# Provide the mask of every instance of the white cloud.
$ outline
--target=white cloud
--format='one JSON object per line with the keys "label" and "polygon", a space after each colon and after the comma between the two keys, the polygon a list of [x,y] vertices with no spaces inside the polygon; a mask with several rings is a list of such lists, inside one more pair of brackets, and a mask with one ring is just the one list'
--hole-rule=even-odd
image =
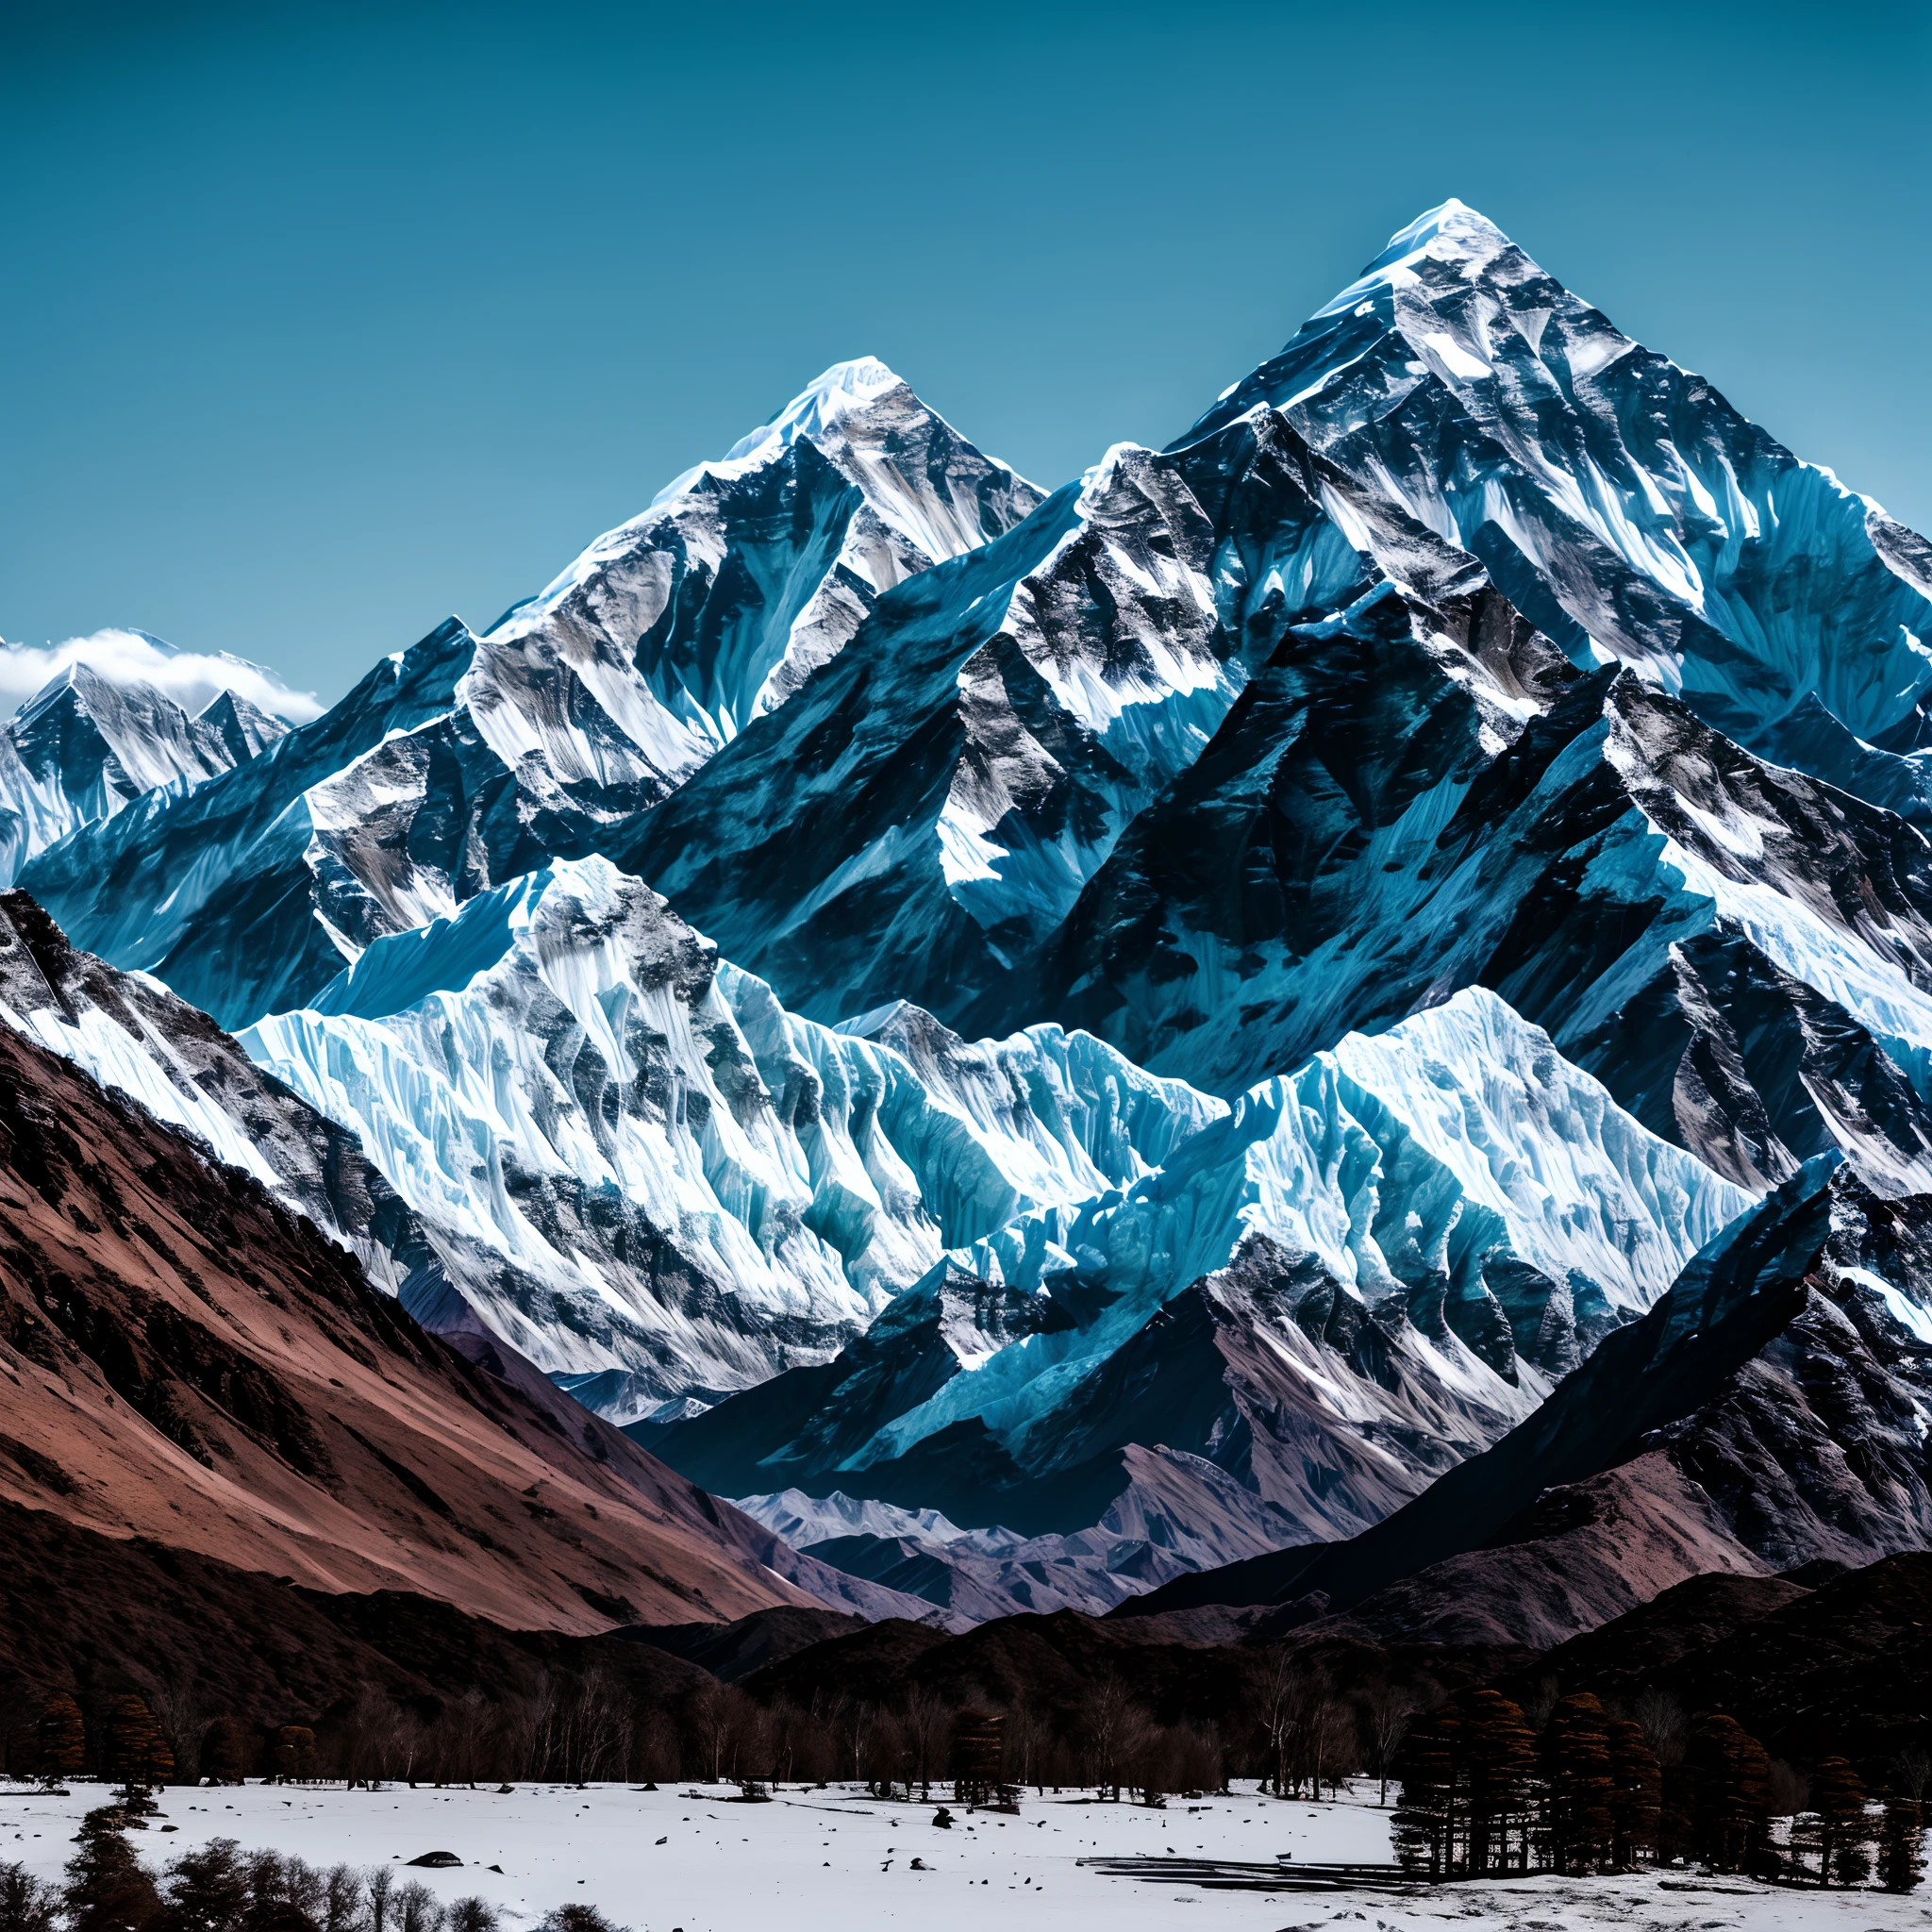
{"label": "white cloud", "polygon": [[193,714],[201,711],[222,691],[229,689],[257,706],[295,724],[319,716],[323,708],[311,693],[291,690],[271,670],[227,654],[201,654],[180,651],[143,632],[109,629],[40,648],[0,641],[0,721],[8,717],[63,670],[83,662],[112,682],[142,681],[156,687]]}

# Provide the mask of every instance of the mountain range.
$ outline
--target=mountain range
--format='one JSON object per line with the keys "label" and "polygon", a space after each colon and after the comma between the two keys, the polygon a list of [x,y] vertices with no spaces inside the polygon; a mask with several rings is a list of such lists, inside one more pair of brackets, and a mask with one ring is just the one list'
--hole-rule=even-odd
{"label": "mountain range", "polygon": [[[1932,1198],[1932,548],[1564,290],[1479,214],[1452,201],[1400,232],[1358,278],[1164,450],[1122,443],[1051,493],[975,448],[876,360],[843,363],[480,633],[454,617],[294,729],[226,693],[196,719],[152,689],[70,670],[0,733],[0,1016],[29,1053],[208,1159],[285,1238],[345,1258],[332,1294],[442,1377],[486,1374],[657,1511],[704,1520],[704,1554],[657,1563],[722,1617],[754,1607],[718,1579],[758,1549],[775,1600],[970,1623],[1024,1608],[1179,1615],[1258,1604],[1278,1626],[1345,1618],[1376,1635],[1555,1643],[1711,1569],[1756,1575],[1926,1547],[1932,1290],[1918,1234]],[[591,1597],[470,1589],[425,1558],[407,1585],[480,1614],[676,1622],[634,1578]],[[208,1557],[275,1564],[255,1530],[186,1539]],[[65,1504],[75,1524],[154,1535],[153,1515]],[[51,1467],[73,1461],[51,1420],[27,1447]]]}

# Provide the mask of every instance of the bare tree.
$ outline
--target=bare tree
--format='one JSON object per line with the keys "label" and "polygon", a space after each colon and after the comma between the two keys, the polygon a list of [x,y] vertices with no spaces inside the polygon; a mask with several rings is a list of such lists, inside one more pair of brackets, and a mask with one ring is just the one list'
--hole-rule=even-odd
{"label": "bare tree", "polygon": [[1300,1791],[1305,1782],[1318,1795],[1324,1774],[1337,1757],[1346,1755],[1343,1722],[1324,1673],[1301,1663],[1285,1648],[1275,1654],[1266,1684],[1263,1723],[1269,1740],[1272,1788],[1277,1796]]}
{"label": "bare tree", "polygon": [[848,1707],[845,1720],[845,1732],[851,1754],[852,1775],[856,1781],[865,1779],[871,1739],[877,1721],[877,1707],[869,1701],[858,1701]]}
{"label": "bare tree", "polygon": [[1370,1764],[1380,1781],[1379,1806],[1387,1807],[1390,1774],[1418,1706],[1413,1691],[1386,1682],[1377,1685],[1368,1696],[1364,1729],[1369,1747]]}
{"label": "bare tree", "polygon": [[949,1724],[949,1713],[941,1697],[924,1686],[915,1686],[908,1697],[903,1724],[910,1758],[908,1773],[920,1782],[922,1801],[930,1800],[932,1776],[940,1748]]}
{"label": "bare tree", "polygon": [[397,1915],[394,1894],[396,1886],[395,1874],[389,1867],[379,1865],[369,1868],[365,1874],[367,1904],[367,1932],[393,1932]]}
{"label": "bare tree", "polygon": [[1118,1802],[1122,1792],[1118,1759],[1120,1736],[1126,1708],[1125,1691],[1115,1673],[1109,1669],[1090,1700],[1086,1729],[1091,1775],[1098,1795],[1105,1796],[1110,1788],[1113,1802]]}
{"label": "bare tree", "polygon": [[147,1693],[147,1702],[171,1747],[176,1765],[192,1774],[198,1767],[201,1738],[208,1723],[198,1695],[175,1680],[164,1680]]}
{"label": "bare tree", "polygon": [[1006,1732],[1013,1774],[1020,1785],[1034,1784],[1038,1792],[1044,1795],[1045,1763],[1050,1740],[1046,1725],[1038,1712],[1029,1707],[1022,1706],[1010,1712]]}
{"label": "bare tree", "polygon": [[1659,1765],[1667,1767],[1682,1762],[1685,1756],[1688,1738],[1688,1723],[1682,1705],[1669,1692],[1653,1687],[1645,1689],[1636,1699],[1632,1711],[1635,1721],[1642,1727]]}
{"label": "bare tree", "polygon": [[1268,1786],[1277,1797],[1284,1794],[1288,1760],[1298,1705],[1297,1673],[1287,1648],[1278,1648],[1274,1654],[1264,1690],[1262,1722],[1268,1740],[1269,1761]]}

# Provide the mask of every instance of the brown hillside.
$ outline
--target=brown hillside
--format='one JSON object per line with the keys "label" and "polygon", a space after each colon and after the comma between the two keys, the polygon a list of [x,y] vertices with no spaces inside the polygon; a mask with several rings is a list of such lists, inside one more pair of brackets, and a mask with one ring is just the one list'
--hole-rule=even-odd
{"label": "brown hillside", "polygon": [[[558,1393],[523,1359],[484,1340],[455,1347],[428,1335],[368,1284],[355,1259],[240,1173],[216,1167],[191,1142],[8,1029],[0,1028],[0,1497],[111,1537],[142,1537],[325,1591],[414,1591],[508,1626],[589,1632],[619,1623],[729,1620],[766,1607],[824,1600],[774,1573],[814,1577],[821,1572]],[[826,1571],[824,1595],[838,1601],[845,1586]]]}

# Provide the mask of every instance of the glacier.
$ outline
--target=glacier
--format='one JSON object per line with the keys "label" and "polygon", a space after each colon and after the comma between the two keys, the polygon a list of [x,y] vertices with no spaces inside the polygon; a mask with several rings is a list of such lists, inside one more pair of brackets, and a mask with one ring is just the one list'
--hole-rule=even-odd
{"label": "glacier", "polygon": [[510,1264],[501,1292],[470,1288],[471,1306],[542,1368],[575,1376],[625,1369],[629,1402],[710,1396],[832,1352],[940,1257],[1025,1210],[1141,1178],[1222,1111],[1222,1104],[1142,1073],[1099,1042],[1052,1027],[970,1046],[910,1009],[892,1008],[838,1032],[786,1013],[761,981],[729,967],[642,883],[597,858],[561,861],[469,900],[455,917],[376,941],[306,1008],[264,1018],[240,1036],[246,1051],[323,1115],[358,1134],[372,1159],[413,1209]]}
{"label": "glacier", "polygon": [[1311,1257],[1361,1303],[1401,1296],[1415,1325],[1415,1347],[1440,1356],[1439,1379],[1467,1381],[1505,1406],[1491,1378],[1518,1374],[1537,1396],[1546,1391],[1529,1353],[1552,1327],[1569,1330],[1569,1346],[1546,1361],[1552,1371],[1574,1366],[1576,1347],[1647,1308],[1690,1257],[1755,1199],[1624,1116],[1598,1083],[1563,1062],[1551,1042],[1491,994],[1473,989],[1374,1038],[1352,1035],[1293,1074],[1262,1083],[1153,1174],[1122,1193],[1025,1214],[951,1260],[987,1281],[1051,1292],[1055,1279],[1104,1284],[1108,1302],[1097,1321],[1054,1336],[1029,1336],[982,1361],[884,1431],[866,1455],[902,1454],[918,1438],[972,1414],[1009,1442],[1053,1405],[1055,1387],[1089,1371],[1176,1291],[1227,1264],[1247,1238],[1262,1233],[1294,1255]]}
{"label": "glacier", "polygon": [[1074,1204],[1043,1206],[944,1258],[829,1365],[793,1371],[701,1415],[641,1433],[675,1467],[733,1493],[827,1492],[1043,1532],[1083,1527],[1145,1479],[1119,1459],[1137,1441],[1233,1475],[1274,1530],[1319,1537],[1367,1526],[1456,1459],[1498,1440],[1606,1335],[1647,1310],[1681,1268],[1755,1197],[1641,1126],[1494,995],[1471,989],[1376,1037],[1352,1036],[1291,1074],[1263,1083],[1178,1146],[1158,1172]]}

